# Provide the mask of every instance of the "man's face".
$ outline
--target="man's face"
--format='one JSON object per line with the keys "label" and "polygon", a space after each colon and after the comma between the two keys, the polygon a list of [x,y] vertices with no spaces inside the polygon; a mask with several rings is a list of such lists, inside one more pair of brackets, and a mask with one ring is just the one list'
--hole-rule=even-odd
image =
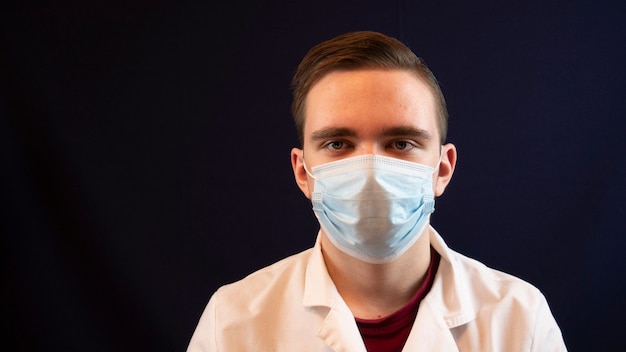
{"label": "man's face", "polygon": [[[413,74],[406,71],[392,70],[368,69],[364,70],[331,72],[314,85],[307,96],[306,105],[306,122],[304,128],[304,145],[301,154],[309,171],[314,166],[345,158],[366,154],[378,154],[436,167],[440,156],[439,132],[437,128],[435,102],[429,87]],[[292,161],[298,183],[305,194],[310,198],[314,182],[305,173],[306,185],[298,181],[297,167],[298,161],[292,152]],[[453,145],[446,145],[444,149],[444,162],[448,162],[446,153]],[[434,181],[436,193],[443,193],[443,188],[439,191]],[[436,181],[437,171],[434,176]]]}

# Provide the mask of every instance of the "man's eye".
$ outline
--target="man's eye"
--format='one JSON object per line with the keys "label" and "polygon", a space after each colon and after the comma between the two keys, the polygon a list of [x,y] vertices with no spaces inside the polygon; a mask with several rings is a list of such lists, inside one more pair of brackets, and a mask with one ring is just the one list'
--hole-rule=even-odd
{"label": "man's eye", "polygon": [[326,148],[328,148],[334,150],[340,150],[344,146],[344,142],[338,141],[332,141],[326,144]]}
{"label": "man's eye", "polygon": [[414,145],[407,141],[396,141],[394,142],[393,143],[393,147],[399,150],[405,150],[410,149],[414,147]]}

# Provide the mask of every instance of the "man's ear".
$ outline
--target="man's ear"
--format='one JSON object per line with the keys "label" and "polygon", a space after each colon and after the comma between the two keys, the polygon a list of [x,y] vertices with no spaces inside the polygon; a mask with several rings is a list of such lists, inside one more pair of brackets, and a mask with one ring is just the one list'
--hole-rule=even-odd
{"label": "man's ear", "polygon": [[293,148],[291,151],[291,162],[294,175],[296,183],[305,196],[309,199],[311,199],[311,193],[309,187],[309,178],[304,165],[303,150],[298,148]]}
{"label": "man's ear", "polygon": [[437,197],[441,196],[444,192],[451,179],[454,172],[457,160],[457,153],[456,148],[453,144],[449,143],[444,145],[442,149],[443,154],[440,162],[435,181],[435,196]]}

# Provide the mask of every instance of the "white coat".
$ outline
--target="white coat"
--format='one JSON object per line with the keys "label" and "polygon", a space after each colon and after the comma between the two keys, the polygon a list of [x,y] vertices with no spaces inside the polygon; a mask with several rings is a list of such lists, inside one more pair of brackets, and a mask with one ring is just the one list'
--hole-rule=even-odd
{"label": "white coat", "polygon": [[[214,293],[201,317],[188,346],[188,352],[212,351],[279,351],[298,352],[307,351],[366,352],[365,347],[351,311],[341,297],[327,272],[322,255],[318,236],[315,246],[253,273],[240,281],[222,287]],[[491,269],[476,261],[449,249],[439,234],[431,228],[431,245],[442,257],[431,289],[423,300],[403,351],[498,351],[566,351],[561,332],[543,295],[532,285],[513,276]]]}

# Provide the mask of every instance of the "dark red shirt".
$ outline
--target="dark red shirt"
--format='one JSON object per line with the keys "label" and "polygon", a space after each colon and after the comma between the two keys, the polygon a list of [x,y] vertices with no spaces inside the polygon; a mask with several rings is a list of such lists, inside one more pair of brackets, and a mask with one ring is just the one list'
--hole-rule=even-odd
{"label": "dark red shirt", "polygon": [[432,285],[440,260],[440,256],[436,251],[431,248],[431,261],[423,284],[408,303],[397,311],[385,317],[378,319],[362,319],[356,318],[357,325],[364,340],[366,348],[368,352],[386,352],[401,351],[407,339],[418,311],[419,304],[429,291]]}

